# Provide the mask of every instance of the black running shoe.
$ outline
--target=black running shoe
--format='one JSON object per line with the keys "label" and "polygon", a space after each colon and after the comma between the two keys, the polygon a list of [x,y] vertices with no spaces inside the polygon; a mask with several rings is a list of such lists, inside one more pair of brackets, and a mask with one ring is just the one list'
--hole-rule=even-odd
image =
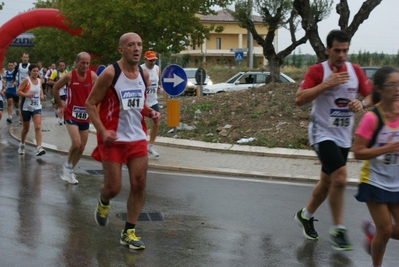
{"label": "black running shoe", "polygon": [[303,235],[308,239],[313,240],[317,240],[319,239],[317,231],[314,229],[314,225],[313,222],[316,221],[313,217],[309,219],[307,219],[302,216],[303,210],[301,209],[295,214],[294,218],[299,224],[303,229]]}
{"label": "black running shoe", "polygon": [[348,251],[353,249],[352,245],[351,245],[347,236],[346,229],[340,229],[336,230],[331,230],[329,231],[330,235],[330,242],[332,243],[333,249],[341,251]]}

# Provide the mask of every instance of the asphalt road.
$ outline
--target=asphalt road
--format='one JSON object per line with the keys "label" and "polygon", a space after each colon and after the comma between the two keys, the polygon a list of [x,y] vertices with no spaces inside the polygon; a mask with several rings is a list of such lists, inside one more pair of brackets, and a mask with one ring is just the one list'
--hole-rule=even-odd
{"label": "asphalt road", "polygon": [[[63,154],[49,152],[39,161],[34,155],[34,147],[28,146],[26,156],[17,156],[17,141],[10,137],[3,119],[0,125],[0,201],[2,205],[0,212],[0,252],[1,266],[185,266],[256,266],[319,267],[334,266],[362,267],[371,265],[370,258],[363,250],[363,237],[360,227],[361,218],[369,216],[366,206],[353,198],[357,188],[349,187],[346,192],[345,222],[355,249],[350,252],[335,252],[328,243],[328,229],[331,222],[327,204],[323,205],[316,214],[315,226],[321,238],[317,242],[305,240],[299,227],[293,220],[293,215],[307,203],[313,184],[274,181],[242,177],[207,175],[150,169],[148,173],[146,202],[136,231],[146,244],[146,249],[142,251],[132,251],[119,244],[119,234],[124,225],[128,189],[127,170],[123,171],[123,187],[120,194],[112,202],[109,227],[101,228],[94,223],[93,214],[102,178],[100,164],[90,159],[82,159],[75,171],[80,182],[77,186],[65,184],[58,176],[65,158]],[[391,240],[386,251],[384,267],[397,266],[399,243]]]}

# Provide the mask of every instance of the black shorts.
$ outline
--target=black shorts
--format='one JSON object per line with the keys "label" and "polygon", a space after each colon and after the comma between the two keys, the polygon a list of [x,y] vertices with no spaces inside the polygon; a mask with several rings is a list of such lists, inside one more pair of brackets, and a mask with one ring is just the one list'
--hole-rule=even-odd
{"label": "black shorts", "polygon": [[12,98],[14,102],[18,103],[19,101],[19,96],[17,95],[12,94],[8,93],[5,93],[6,98],[7,100],[11,98]]}
{"label": "black shorts", "polygon": [[159,112],[159,107],[158,103],[150,107],[152,108],[152,109],[158,112]]}
{"label": "black shorts", "polygon": [[[3,101],[1,99],[0,101],[0,111],[3,111],[4,105]],[[0,97],[1,97],[1,96],[0,95]]]}
{"label": "black shorts", "polygon": [[349,148],[343,148],[336,145],[336,143],[330,140],[326,140],[328,141],[323,141],[317,144],[313,145],[313,148],[317,154],[320,161],[322,165],[322,171],[329,175],[340,168],[347,165],[346,164],[349,151]]}
{"label": "black shorts", "polygon": [[[61,95],[63,96],[60,96],[61,101],[66,101],[66,95]],[[57,102],[54,98],[54,104],[57,104]]]}

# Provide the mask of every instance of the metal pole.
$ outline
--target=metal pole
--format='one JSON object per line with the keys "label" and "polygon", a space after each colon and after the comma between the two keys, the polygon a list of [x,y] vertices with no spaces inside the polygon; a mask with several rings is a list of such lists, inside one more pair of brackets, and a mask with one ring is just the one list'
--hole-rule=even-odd
{"label": "metal pole", "polygon": [[201,84],[200,82],[199,92],[199,96],[202,97],[203,95],[203,85],[204,83],[202,81],[205,80],[203,76],[204,74],[202,70],[200,73],[200,78]]}
{"label": "metal pole", "polygon": [[[248,47],[247,60],[248,66],[249,68],[253,68],[253,38],[252,34],[248,29],[247,31],[247,49]],[[251,21],[253,18],[253,5],[252,0],[248,0],[248,4],[250,9],[249,14]]]}

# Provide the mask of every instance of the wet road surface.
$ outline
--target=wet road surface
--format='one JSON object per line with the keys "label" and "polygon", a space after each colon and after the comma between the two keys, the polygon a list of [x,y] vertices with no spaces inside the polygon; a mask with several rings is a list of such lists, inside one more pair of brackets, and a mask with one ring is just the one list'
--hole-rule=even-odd
{"label": "wet road surface", "polygon": [[[353,197],[356,191],[354,187],[347,188],[346,197],[345,223],[356,250],[349,252],[335,252],[329,245],[327,232],[331,222],[327,204],[323,205],[316,214],[315,226],[321,238],[316,242],[305,240],[299,227],[292,219],[296,211],[304,206],[312,190],[313,185],[228,176],[218,176],[155,170],[148,171],[146,202],[137,226],[137,233],[147,245],[144,251],[133,251],[118,244],[120,232],[124,225],[128,188],[127,171],[123,171],[123,188],[111,205],[109,226],[105,228],[96,225],[93,218],[99,188],[102,180],[100,164],[90,159],[82,159],[76,169],[79,185],[67,185],[58,177],[66,155],[49,152],[39,160],[34,156],[35,148],[28,145],[24,156],[17,155],[17,142],[8,136],[6,131],[2,130],[0,141],[0,252],[1,266],[195,266],[294,266],[319,267],[330,266],[367,267],[371,265],[369,256],[362,250],[363,238],[360,228],[360,220],[369,215],[365,205],[357,202]],[[397,266],[399,242],[390,240],[385,257],[385,267]]]}

